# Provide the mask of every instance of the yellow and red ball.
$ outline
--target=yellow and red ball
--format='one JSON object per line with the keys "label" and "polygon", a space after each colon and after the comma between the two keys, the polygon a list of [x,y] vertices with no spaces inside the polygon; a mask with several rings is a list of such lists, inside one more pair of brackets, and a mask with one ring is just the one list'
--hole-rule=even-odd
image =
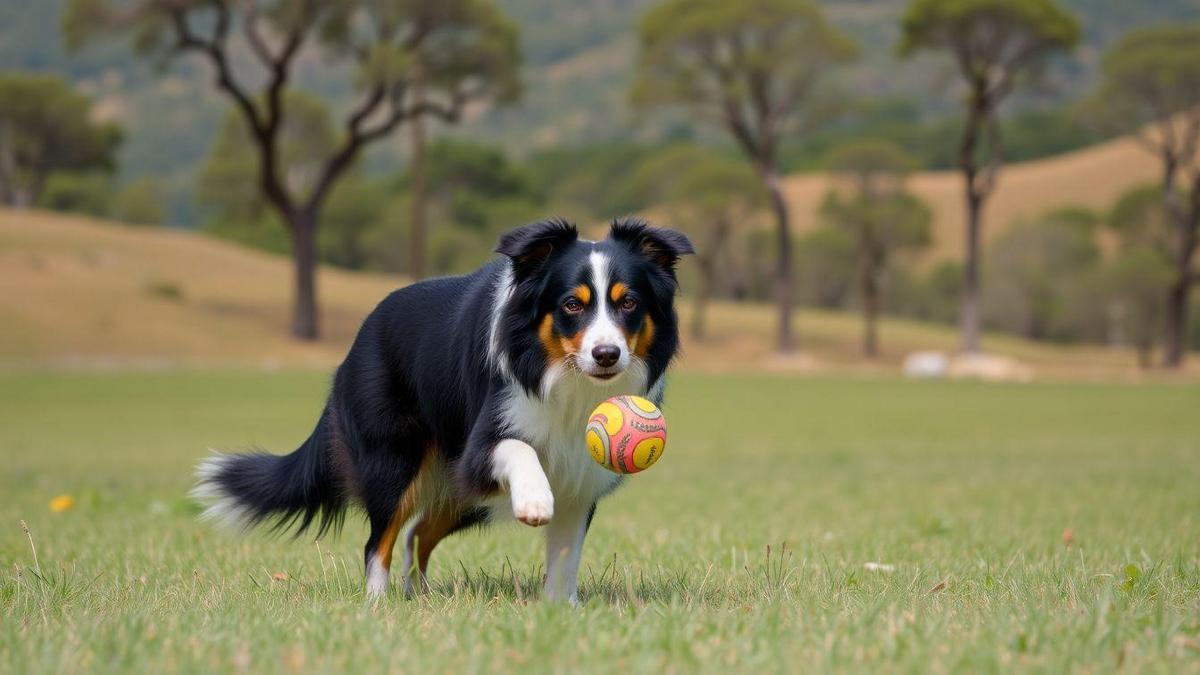
{"label": "yellow and red ball", "polygon": [[666,421],[661,411],[654,403],[644,398],[630,395],[614,396],[600,404],[590,416],[585,433],[588,450],[595,461],[613,472],[624,474],[636,473],[650,467],[661,457],[666,444]]}

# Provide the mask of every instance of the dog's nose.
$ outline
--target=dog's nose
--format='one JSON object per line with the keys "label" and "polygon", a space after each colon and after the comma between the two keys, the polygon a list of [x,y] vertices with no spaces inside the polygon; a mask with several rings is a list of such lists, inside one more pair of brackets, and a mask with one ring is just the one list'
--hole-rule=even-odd
{"label": "dog's nose", "polygon": [[592,353],[593,358],[598,365],[605,368],[610,367],[616,364],[621,354],[620,347],[613,345],[606,345],[602,344],[593,348]]}

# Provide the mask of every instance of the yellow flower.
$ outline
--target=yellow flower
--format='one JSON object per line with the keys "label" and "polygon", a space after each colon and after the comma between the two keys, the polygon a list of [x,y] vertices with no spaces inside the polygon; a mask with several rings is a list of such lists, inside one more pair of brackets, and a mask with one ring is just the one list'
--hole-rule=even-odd
{"label": "yellow flower", "polygon": [[72,496],[63,494],[55,497],[49,502],[48,507],[51,512],[58,513],[66,511],[72,508],[75,504],[75,500]]}

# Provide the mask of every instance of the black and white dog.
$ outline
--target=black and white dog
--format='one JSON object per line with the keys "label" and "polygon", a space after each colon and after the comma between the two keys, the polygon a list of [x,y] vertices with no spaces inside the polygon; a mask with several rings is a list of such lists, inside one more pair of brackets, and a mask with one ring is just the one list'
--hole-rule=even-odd
{"label": "black and white dog", "polygon": [[375,598],[387,591],[393,546],[403,528],[405,592],[411,592],[414,563],[423,589],[430,552],[446,535],[508,514],[529,526],[546,526],[546,598],[575,602],[582,545],[598,500],[616,488],[621,479],[594,462],[584,446],[586,419],[597,404],[615,394],[636,393],[661,403],[665,371],[678,349],[675,264],[694,249],[685,235],[631,218],[614,222],[605,241],[580,240],[575,226],[559,219],[532,224],[503,235],[496,250],[503,256],[470,275],[427,280],[393,292],[368,316],[333,380],[332,390],[313,433],[296,451],[284,456],[261,453],[214,456],[199,465],[196,495],[209,504],[206,516],[246,526],[267,522],[278,528],[317,526],[319,533],[339,524],[349,501],[362,505],[371,526],[365,552],[367,593]]}

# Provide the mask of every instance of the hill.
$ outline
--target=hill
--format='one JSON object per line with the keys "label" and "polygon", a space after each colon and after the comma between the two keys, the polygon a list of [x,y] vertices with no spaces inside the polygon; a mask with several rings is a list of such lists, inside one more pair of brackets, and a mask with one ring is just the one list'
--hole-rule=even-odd
{"label": "hill", "polygon": [[[1105,212],[1124,191],[1159,179],[1161,170],[1155,157],[1130,138],[1118,139],[1053,158],[1008,165],[1001,172],[997,189],[985,208],[984,238],[993,237],[1015,223],[1041,215],[1052,209],[1065,206],[1082,206]],[[927,256],[929,260],[961,259],[964,245],[964,200],[961,174],[953,171],[928,171],[915,174],[910,180],[910,188],[934,210],[934,244]],[[795,214],[794,222],[798,233],[814,228],[818,223],[818,208],[831,183],[827,174],[810,173],[790,176],[785,189]]]}
{"label": "hill", "polygon": [[[254,367],[330,367],[341,359],[364,315],[403,280],[322,268],[319,279],[324,338],[315,344],[297,342],[286,337],[290,273],[289,260],[189,232],[138,228],[107,222],[34,211],[0,210],[0,305],[0,367],[147,368],[212,365]],[[803,354],[782,360],[771,353],[774,311],[764,306],[719,304],[712,311],[711,339],[702,343],[685,339],[682,367],[687,370],[801,372],[844,371],[895,372],[905,353],[921,349],[953,350],[958,340],[952,328],[889,318],[882,325],[884,356],[878,363],[863,364],[857,355],[858,317],[840,312],[801,311],[797,322]],[[1093,378],[1138,377],[1132,353],[1093,347],[1060,347],[1000,336],[988,336],[986,349],[1030,364],[1038,375]],[[685,322],[690,308],[686,298],[680,304]]]}

